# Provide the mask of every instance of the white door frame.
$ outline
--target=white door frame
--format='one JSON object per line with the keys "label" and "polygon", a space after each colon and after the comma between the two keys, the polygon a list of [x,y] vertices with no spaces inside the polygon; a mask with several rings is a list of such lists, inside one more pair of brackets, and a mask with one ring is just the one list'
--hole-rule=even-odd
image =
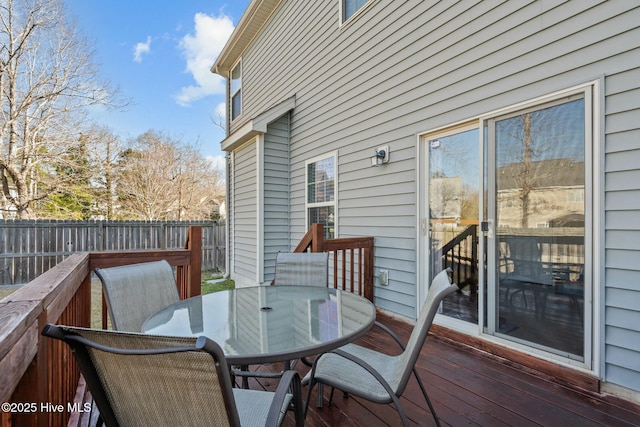
{"label": "white door frame", "polygon": [[[604,266],[594,260],[604,260],[604,209],[603,192],[604,174],[603,161],[604,145],[602,105],[604,97],[602,93],[603,78],[570,88],[491,112],[478,117],[416,134],[416,276],[417,280],[416,295],[416,318],[426,297],[430,273],[429,253],[429,198],[428,179],[429,151],[426,145],[429,136],[458,132],[466,126],[476,125],[479,129],[479,151],[482,162],[480,170],[484,173],[484,143],[484,124],[490,119],[505,113],[556,100],[563,96],[583,92],[585,99],[585,140],[585,164],[592,167],[585,167],[585,247],[590,247],[585,252],[585,266],[593,266],[585,277],[585,283],[591,283],[590,289],[585,289],[585,299],[584,362],[577,361],[484,333],[484,319],[484,292],[479,292],[478,326],[444,316],[437,316],[435,322],[447,327],[531,354],[538,357],[600,375],[603,370],[604,359],[602,342],[603,328],[603,300]],[[484,198],[481,193],[479,200],[480,221],[484,221]],[[479,284],[484,283],[484,268],[478,268]],[[487,235],[490,247],[493,230],[490,220]],[[485,253],[486,249],[480,238],[479,254]],[[479,176],[480,188],[484,190],[483,176]]]}

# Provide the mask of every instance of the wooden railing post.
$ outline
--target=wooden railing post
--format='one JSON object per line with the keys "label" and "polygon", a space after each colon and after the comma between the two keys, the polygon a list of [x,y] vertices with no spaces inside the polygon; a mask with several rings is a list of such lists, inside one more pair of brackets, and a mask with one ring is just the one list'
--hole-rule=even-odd
{"label": "wooden railing post", "polygon": [[323,224],[313,223],[311,229],[312,233],[311,252],[323,252],[324,248],[324,228]]}
{"label": "wooden railing post", "polygon": [[373,292],[374,286],[374,240],[375,239],[371,238],[368,245],[364,249],[364,283],[363,296],[370,301],[374,302],[374,296]]}
{"label": "wooden railing post", "polygon": [[183,300],[201,294],[201,277],[202,255],[202,226],[190,226],[185,244],[185,249],[189,250],[190,254],[190,262],[188,266],[178,266],[177,271],[177,278],[180,296]]}
{"label": "wooden railing post", "polygon": [[311,227],[305,234],[297,246],[294,250],[294,252],[304,252],[308,249],[312,252],[324,252],[324,228],[322,224],[313,223]]}

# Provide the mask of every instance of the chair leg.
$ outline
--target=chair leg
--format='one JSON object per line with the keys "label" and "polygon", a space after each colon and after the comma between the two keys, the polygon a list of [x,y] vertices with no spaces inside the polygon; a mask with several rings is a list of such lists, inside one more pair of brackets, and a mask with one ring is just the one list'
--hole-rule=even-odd
{"label": "chair leg", "polygon": [[[248,377],[244,376],[243,376],[241,380],[243,389],[249,389]],[[242,371],[248,371],[248,366],[244,365],[240,367]]]}
{"label": "chair leg", "polygon": [[[324,388],[322,383],[318,383],[317,394],[317,408],[322,408],[323,406],[323,398]],[[329,403],[331,404],[331,399],[330,397]],[[333,387],[331,393],[332,396],[333,391]]]}
{"label": "chair leg", "polygon": [[333,387],[332,387],[330,392],[329,401],[328,399],[329,405],[330,406],[331,406],[335,388]]}
{"label": "chair leg", "polygon": [[308,386],[307,396],[304,407],[303,415],[303,419],[306,419],[307,414],[311,396],[312,390],[316,383],[312,380],[310,380]]}
{"label": "chair leg", "polygon": [[[402,421],[402,425],[406,427],[409,427],[409,423],[404,411],[401,405],[399,400],[395,394],[394,393],[391,397],[394,404]],[[440,427],[439,425],[438,423],[438,427]]]}
{"label": "chair leg", "polygon": [[440,423],[435,411],[435,410],[428,396],[425,388],[415,368],[414,367],[413,372],[415,377],[423,394],[434,419],[437,427],[440,427]]}

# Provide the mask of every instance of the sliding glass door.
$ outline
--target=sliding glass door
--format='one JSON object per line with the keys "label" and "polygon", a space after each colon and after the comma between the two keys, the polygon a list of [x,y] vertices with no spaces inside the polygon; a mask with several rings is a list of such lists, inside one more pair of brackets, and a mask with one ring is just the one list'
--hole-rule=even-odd
{"label": "sliding glass door", "polygon": [[424,139],[428,148],[428,162],[427,185],[429,209],[428,218],[428,239],[430,271],[430,279],[444,268],[451,268],[454,282],[458,284],[460,291],[447,297],[442,306],[442,314],[449,317],[476,324],[478,323],[478,245],[479,229],[478,225],[480,188],[479,181],[479,138],[477,121],[469,125],[429,135]]}
{"label": "sliding glass door", "polygon": [[421,238],[420,251],[425,254],[425,278],[428,282],[443,268],[451,268],[454,280],[461,289],[445,299],[440,312],[451,326],[470,331],[469,324],[477,324],[480,332],[513,342],[515,347],[535,349],[591,365],[592,277],[592,166],[592,86],[586,86],[555,97],[501,111],[466,123],[421,136]]}
{"label": "sliding glass door", "polygon": [[518,342],[578,360],[585,360],[585,290],[589,285],[585,278],[585,226],[587,178],[586,159],[586,138],[589,132],[584,92],[551,102],[486,120],[488,204],[487,211],[491,227],[488,244],[487,332]]}

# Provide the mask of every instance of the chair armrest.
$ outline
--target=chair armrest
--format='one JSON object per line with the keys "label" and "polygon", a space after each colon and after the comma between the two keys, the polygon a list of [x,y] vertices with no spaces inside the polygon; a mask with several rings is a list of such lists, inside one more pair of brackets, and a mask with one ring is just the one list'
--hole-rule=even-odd
{"label": "chair armrest", "polygon": [[301,427],[304,425],[304,421],[302,417],[302,411],[301,382],[299,374],[295,371],[289,370],[284,372],[276,390],[274,398],[269,410],[265,426],[274,426],[279,425],[279,421],[281,416],[281,410],[287,394],[291,394],[296,417],[296,426]]}
{"label": "chair armrest", "polygon": [[404,352],[405,347],[403,344],[394,332],[385,325],[375,320],[374,325],[378,327],[391,336],[401,348]]}
{"label": "chair armrest", "polygon": [[269,372],[253,371],[243,370],[235,368],[232,368],[231,372],[233,376],[239,377],[254,378],[279,378],[282,376],[282,372]]}

